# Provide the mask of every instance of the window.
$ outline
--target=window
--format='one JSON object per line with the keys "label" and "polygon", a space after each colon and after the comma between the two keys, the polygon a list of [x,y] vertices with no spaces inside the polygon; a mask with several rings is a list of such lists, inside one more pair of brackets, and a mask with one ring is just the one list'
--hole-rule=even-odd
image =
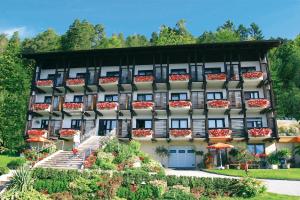
{"label": "window", "polygon": [[73,102],[80,103],[84,102],[83,101],[83,96],[81,95],[74,95]]}
{"label": "window", "polygon": [[265,148],[264,144],[248,144],[247,148],[250,153],[255,154],[264,154],[265,152]]}
{"label": "window", "polygon": [[99,120],[99,135],[103,135],[101,136],[108,134],[113,130],[116,129],[117,125],[117,120]]}
{"label": "window", "polygon": [[55,78],[55,74],[48,74],[48,79],[50,80],[54,80]]}
{"label": "window", "polygon": [[247,127],[250,128],[262,127],[262,118],[247,118],[246,122],[247,120]]}
{"label": "window", "polygon": [[214,74],[221,73],[221,68],[205,68],[205,74]]}
{"label": "window", "polygon": [[175,101],[178,100],[187,100],[187,93],[172,93],[171,96],[171,100]]}
{"label": "window", "polygon": [[182,74],[187,74],[187,70],[185,69],[171,69],[171,74],[179,74],[177,75]]}
{"label": "window", "polygon": [[256,67],[255,66],[251,66],[249,67],[241,67],[241,71],[242,73],[251,72],[255,72],[256,71]]}
{"label": "window", "polygon": [[45,96],[44,99],[44,103],[51,104],[52,100],[52,97],[50,96]]}
{"label": "window", "polygon": [[48,129],[49,121],[50,120],[41,120],[41,128],[44,129]]}
{"label": "window", "polygon": [[245,97],[246,100],[251,99],[258,99],[259,97],[259,92],[257,91],[248,91],[250,92],[246,92],[244,93]]}
{"label": "window", "polygon": [[148,120],[147,118],[147,120],[143,119],[137,119],[136,122],[136,128],[143,129],[151,129],[152,127],[152,120]]}
{"label": "window", "polygon": [[115,72],[106,72],[106,76],[111,77],[118,77],[119,76],[119,72],[117,71],[113,71]]}
{"label": "window", "polygon": [[138,75],[143,76],[149,76],[153,75],[153,71],[151,70],[139,70],[138,73]]}
{"label": "window", "polygon": [[153,95],[151,94],[137,94],[137,100],[140,101],[152,101],[153,97]]}
{"label": "window", "polygon": [[76,76],[76,78],[85,78],[86,77],[86,73],[77,73]]}
{"label": "window", "polygon": [[225,123],[224,119],[208,119],[208,128],[223,128],[225,127]]}
{"label": "window", "polygon": [[210,100],[223,99],[223,93],[221,92],[208,92],[207,95],[207,100]]}
{"label": "window", "polygon": [[118,95],[105,95],[105,101],[108,102],[117,102],[118,100]]}
{"label": "window", "polygon": [[188,120],[186,119],[172,119],[171,122],[171,128],[177,129],[181,129],[188,128]]}
{"label": "window", "polygon": [[77,129],[78,131],[81,127],[81,120],[79,119],[74,119],[72,120],[71,121],[71,128],[73,129]]}

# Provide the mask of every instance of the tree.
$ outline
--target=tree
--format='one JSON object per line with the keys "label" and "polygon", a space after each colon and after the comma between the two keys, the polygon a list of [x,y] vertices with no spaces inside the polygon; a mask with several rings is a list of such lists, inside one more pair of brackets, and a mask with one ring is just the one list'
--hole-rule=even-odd
{"label": "tree", "polygon": [[249,35],[251,39],[256,40],[262,40],[264,38],[261,30],[257,24],[253,23],[251,23],[250,26],[249,31]]}
{"label": "tree", "polygon": [[238,29],[236,31],[239,36],[241,40],[247,40],[249,36],[249,29],[244,26],[245,25],[240,24],[238,27]]}
{"label": "tree", "polygon": [[4,52],[8,44],[8,40],[5,34],[0,34],[0,54]]}
{"label": "tree", "polygon": [[148,46],[149,44],[148,40],[147,39],[144,35],[140,35],[139,34],[135,35],[129,36],[126,38],[126,43],[125,41],[126,47],[131,47],[144,46]]}
{"label": "tree", "polygon": [[99,24],[98,24],[94,26],[95,32],[95,37],[93,42],[93,46],[94,48],[98,48],[102,46],[103,43],[106,38],[105,30],[103,25]]}
{"label": "tree", "polygon": [[116,48],[125,47],[125,42],[123,34],[119,33],[121,34],[114,34],[109,38],[104,38],[102,43],[100,47],[103,48]]}

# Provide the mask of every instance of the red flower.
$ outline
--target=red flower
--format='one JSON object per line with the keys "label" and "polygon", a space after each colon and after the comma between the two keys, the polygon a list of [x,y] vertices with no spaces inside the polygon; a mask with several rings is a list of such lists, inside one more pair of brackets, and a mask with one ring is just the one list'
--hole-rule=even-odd
{"label": "red flower", "polygon": [[137,130],[132,130],[132,134],[136,137],[144,137],[149,136],[153,134],[153,131],[149,129],[139,129]]}
{"label": "red flower", "polygon": [[211,107],[220,108],[228,108],[228,107],[230,104],[230,102],[226,100],[210,100],[212,101],[208,101],[208,105]]}
{"label": "red flower", "polygon": [[264,153],[260,153],[262,154],[255,154],[254,156],[258,158],[265,158],[267,155]]}
{"label": "red flower", "polygon": [[247,101],[248,106],[251,107],[256,107],[267,108],[270,104],[269,100],[265,99],[251,99]]}
{"label": "red flower", "polygon": [[263,73],[264,72],[258,71],[254,71],[256,72],[247,72],[242,74],[242,77],[245,79],[257,79],[261,77],[262,77]]}
{"label": "red flower", "polygon": [[44,103],[40,103],[42,104],[33,104],[33,110],[45,110],[49,108],[50,104]]}
{"label": "red flower", "polygon": [[182,137],[187,136],[192,134],[192,131],[188,129],[173,129],[175,130],[170,130],[170,135],[174,136],[175,137]]}
{"label": "red flower", "polygon": [[185,81],[190,79],[190,75],[186,74],[174,74],[169,76],[169,80],[174,81]]}
{"label": "red flower", "polygon": [[82,107],[82,103],[64,103],[63,106],[63,108],[67,109],[76,110],[83,108]]}
{"label": "red flower", "polygon": [[272,130],[269,128],[253,128],[249,130],[248,129],[248,134],[252,137],[268,137],[272,134]]}
{"label": "red flower", "polygon": [[232,131],[229,129],[212,129],[207,132],[209,132],[209,136],[212,137],[227,137],[231,135]]}
{"label": "red flower", "polygon": [[60,131],[60,136],[63,137],[67,137],[72,136],[77,133],[77,130],[71,129],[63,129],[61,130]]}
{"label": "red flower", "polygon": [[78,153],[79,152],[77,148],[73,148],[72,151],[74,155],[77,155]]}
{"label": "red flower", "polygon": [[135,109],[139,109],[152,108],[154,107],[154,103],[152,102],[144,101],[140,101],[142,102],[133,102],[132,105]]}
{"label": "red flower", "polygon": [[102,84],[113,83],[117,82],[119,78],[117,77],[102,77],[104,78],[100,78],[100,83]]}
{"label": "red flower", "polygon": [[85,83],[85,79],[68,79],[67,81],[67,85],[83,85]]}
{"label": "red flower", "polygon": [[190,101],[171,101],[170,103],[169,101],[169,106],[172,107],[190,107],[192,105]]}
{"label": "red flower", "polygon": [[224,73],[220,73],[218,74],[207,74],[207,79],[210,80],[226,80],[226,74]]}
{"label": "red flower", "polygon": [[37,86],[53,86],[53,80],[38,80],[36,83]]}
{"label": "red flower", "polygon": [[136,76],[135,78],[135,82],[152,82],[153,80],[153,76],[151,75],[147,76]]}
{"label": "red flower", "polygon": [[37,136],[42,136],[48,131],[44,130],[39,130],[35,129],[33,130],[28,130],[27,133],[28,135]]}
{"label": "red flower", "polygon": [[94,164],[96,162],[97,158],[95,155],[92,154],[88,156],[84,162],[84,167],[87,168],[91,168]]}
{"label": "red flower", "polygon": [[114,109],[118,107],[118,103],[114,102],[99,102],[101,103],[97,103],[97,108],[100,110],[107,110]]}

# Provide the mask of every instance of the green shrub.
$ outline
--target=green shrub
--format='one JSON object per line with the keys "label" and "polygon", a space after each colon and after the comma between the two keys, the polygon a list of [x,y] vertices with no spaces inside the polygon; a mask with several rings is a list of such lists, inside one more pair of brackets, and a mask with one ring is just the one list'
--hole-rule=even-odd
{"label": "green shrub", "polygon": [[35,190],[42,192],[46,192],[50,194],[55,193],[61,192],[65,192],[68,191],[68,187],[69,183],[68,181],[62,181],[55,179],[57,180],[50,179],[47,179],[43,180],[35,180],[33,186]]}
{"label": "green shrub", "polygon": [[266,187],[259,181],[255,179],[247,177],[248,178],[242,179],[235,184],[233,184],[231,189],[232,193],[232,196],[236,196],[246,198],[254,197],[257,195],[262,193],[266,191]]}
{"label": "green shrub", "polygon": [[160,195],[160,191],[155,187],[151,185],[138,185],[136,191],[132,191],[131,192],[130,187],[120,187],[117,192],[117,196],[121,198],[125,198],[130,200],[134,200],[151,199],[158,199]]}
{"label": "green shrub", "polygon": [[269,155],[268,154],[267,159],[268,163],[272,165],[278,165],[279,164],[279,160],[278,155],[277,153],[273,153]]}
{"label": "green shrub", "polygon": [[51,195],[50,196],[51,199],[56,200],[73,200],[73,195],[69,192],[63,192],[61,193],[55,193]]}
{"label": "green shrub", "polygon": [[9,169],[6,167],[0,167],[0,176],[4,174],[5,174],[9,173]]}
{"label": "green shrub", "polygon": [[33,171],[33,177],[36,179],[52,179],[64,181],[72,181],[76,178],[81,176],[85,176],[85,175],[77,170],[62,170],[46,168],[35,168]]}
{"label": "green shrub", "polygon": [[23,159],[15,159],[17,160],[13,160],[8,163],[7,166],[9,169],[16,169],[24,165],[26,161]]}
{"label": "green shrub", "polygon": [[110,162],[107,162],[103,160],[98,160],[97,159],[96,164],[100,169],[107,170],[114,170],[116,169],[116,165]]}
{"label": "green shrub", "polygon": [[196,200],[196,199],[192,194],[184,192],[184,191],[176,189],[170,189],[169,191],[165,193],[161,199],[162,200]]}
{"label": "green shrub", "polygon": [[35,190],[23,191],[24,192],[18,191],[17,192],[10,190],[6,191],[8,192],[3,193],[5,194],[0,198],[3,200],[50,200],[47,196]]}

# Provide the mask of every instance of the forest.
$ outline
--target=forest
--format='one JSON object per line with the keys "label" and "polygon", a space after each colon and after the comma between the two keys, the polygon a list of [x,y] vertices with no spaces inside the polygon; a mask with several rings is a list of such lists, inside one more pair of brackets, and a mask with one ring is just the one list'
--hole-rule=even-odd
{"label": "forest", "polygon": [[215,30],[206,31],[197,36],[192,34],[187,28],[184,20],[180,20],[172,27],[162,25],[158,31],[154,31],[149,39],[144,35],[140,34],[128,35],[126,38],[122,33],[118,33],[107,36],[105,32],[105,27],[101,24],[94,25],[85,20],[80,20],[76,19],[69,27],[65,33],[61,35],[57,34],[54,29],[49,29],[34,36],[36,37],[20,39],[18,32],[16,32],[10,37],[0,33],[0,153],[16,153],[24,147],[24,133],[31,81],[34,63],[33,62],[22,58],[22,53],[45,52],[49,51],[68,50],[91,49],[144,46],[167,45],[221,42],[254,40],[271,39],[280,39],[284,43],[279,47],[270,51],[269,55],[270,67],[272,75],[272,79],[276,101],[276,110],[278,118],[294,118],[300,121],[300,34],[295,38],[265,38],[262,29],[255,23],[251,23],[248,27],[242,24],[236,25],[229,20]]}

